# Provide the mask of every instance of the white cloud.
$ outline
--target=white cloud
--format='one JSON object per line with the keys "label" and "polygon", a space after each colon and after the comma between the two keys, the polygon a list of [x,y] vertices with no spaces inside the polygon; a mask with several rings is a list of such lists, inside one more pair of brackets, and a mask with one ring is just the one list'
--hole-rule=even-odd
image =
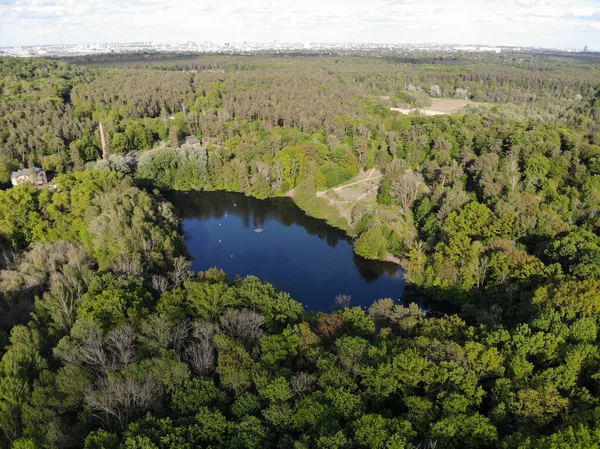
{"label": "white cloud", "polygon": [[289,1],[254,0],[250,2],[235,0],[194,1],[190,0],[0,0],[0,46],[57,43],[62,35],[64,42],[165,40],[262,41],[306,41],[424,42],[473,43],[578,47],[586,45],[600,50],[600,2],[596,0],[316,0]]}

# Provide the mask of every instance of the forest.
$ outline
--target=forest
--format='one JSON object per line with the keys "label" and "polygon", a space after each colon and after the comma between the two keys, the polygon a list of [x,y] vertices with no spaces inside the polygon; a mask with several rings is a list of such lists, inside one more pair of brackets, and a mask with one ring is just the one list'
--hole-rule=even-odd
{"label": "forest", "polygon": [[[594,54],[508,52],[474,57],[470,54],[295,55],[217,56],[146,54],[89,56],[60,60],[0,58],[0,447],[19,449],[56,448],[500,448],[600,448],[600,58]],[[355,253],[368,258],[400,262],[408,285],[402,302],[376,297],[368,310],[343,305],[330,313],[306,311],[302,304],[253,276],[231,279],[218,267],[193,273],[182,233],[180,215],[164,195],[173,191],[226,190],[257,197],[289,196],[310,215],[321,218],[353,236]],[[370,208],[357,201],[345,214],[331,206],[336,197],[323,194],[369,172],[381,174]],[[427,108],[434,100],[467,99],[468,106],[454,113],[429,116],[416,113],[403,115],[390,108]],[[40,188],[27,182],[11,188],[11,172],[36,166],[50,173],[50,185]],[[425,301],[453,304],[456,314],[432,314],[420,306]],[[191,134],[201,141],[197,146],[183,143]],[[105,132],[106,148],[102,150],[100,122]]]}

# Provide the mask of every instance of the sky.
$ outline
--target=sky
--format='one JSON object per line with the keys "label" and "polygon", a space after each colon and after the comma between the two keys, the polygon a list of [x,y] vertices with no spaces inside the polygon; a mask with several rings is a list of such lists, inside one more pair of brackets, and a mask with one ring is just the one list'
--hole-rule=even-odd
{"label": "sky", "polygon": [[475,44],[553,47],[600,50],[600,0],[298,0],[294,1],[282,0],[214,0],[0,0],[0,47],[51,44],[66,43],[123,42],[156,41],[162,42],[189,41],[240,42],[336,42]]}

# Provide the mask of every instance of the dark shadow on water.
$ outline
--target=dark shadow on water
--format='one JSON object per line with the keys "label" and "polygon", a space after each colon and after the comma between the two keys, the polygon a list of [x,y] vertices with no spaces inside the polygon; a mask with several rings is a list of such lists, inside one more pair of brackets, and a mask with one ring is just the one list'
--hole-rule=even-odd
{"label": "dark shadow on water", "polygon": [[239,216],[242,220],[245,227],[254,229],[263,226],[269,220],[275,220],[285,226],[298,225],[303,227],[310,235],[314,235],[326,241],[328,245],[334,247],[341,241],[351,241],[342,230],[329,226],[325,221],[308,216],[288,198],[271,198],[262,200],[246,196],[240,193],[236,193],[217,191],[219,192],[172,192],[169,196],[170,201],[180,210],[183,218],[196,218],[202,220],[213,218],[223,218],[228,214]]}
{"label": "dark shadow on water", "polygon": [[461,312],[460,301],[453,302],[448,298],[457,297],[461,292],[460,290],[452,291],[454,289],[431,287],[425,289],[417,287],[413,284],[407,284],[405,288],[404,295],[401,299],[401,303],[406,307],[411,303],[415,303],[430,316],[439,317],[446,315],[459,313]]}
{"label": "dark shadow on water", "polygon": [[356,266],[363,279],[368,283],[375,281],[383,274],[386,274],[391,277],[397,276],[401,279],[402,273],[395,264],[365,259],[355,254],[354,254],[353,258]]}

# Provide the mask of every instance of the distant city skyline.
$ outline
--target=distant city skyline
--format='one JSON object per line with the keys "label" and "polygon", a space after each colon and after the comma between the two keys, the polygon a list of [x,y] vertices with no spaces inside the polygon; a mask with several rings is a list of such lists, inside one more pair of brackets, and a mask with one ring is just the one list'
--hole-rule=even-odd
{"label": "distant city skyline", "polygon": [[150,0],[128,1],[106,0],[0,0],[0,47],[40,45],[107,42],[174,41],[259,42],[346,42],[475,44],[486,45],[563,48],[600,50],[600,0],[369,0],[321,0],[285,1],[256,0],[251,3],[231,0],[207,1],[177,0]]}
{"label": "distant city skyline", "polygon": [[[176,43],[145,42],[123,43],[106,43],[49,45],[40,45],[5,47],[0,47],[0,57],[12,56],[21,57],[54,57],[117,53],[164,52],[172,53],[183,52],[188,53],[249,54],[267,51],[287,52],[306,51],[327,54],[334,52],[368,52],[378,54],[391,51],[400,54],[425,51],[440,52],[465,52],[500,53],[504,51],[516,52],[525,51],[533,47],[470,46],[427,43],[429,44],[392,44],[370,43],[321,43],[317,42],[289,43],[273,42],[269,43],[235,42],[230,43],[181,41]],[[561,49],[565,51],[582,51],[578,50]]]}

